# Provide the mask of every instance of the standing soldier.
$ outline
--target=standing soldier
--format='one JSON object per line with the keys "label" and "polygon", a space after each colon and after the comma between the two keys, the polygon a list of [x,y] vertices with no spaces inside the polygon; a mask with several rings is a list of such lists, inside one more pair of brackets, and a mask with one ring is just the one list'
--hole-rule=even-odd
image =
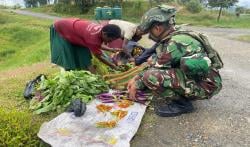
{"label": "standing soldier", "polygon": [[135,99],[136,90],[150,89],[154,95],[155,102],[154,105],[155,114],[166,117],[175,116],[185,113],[192,112],[194,109],[191,100],[197,100],[208,99],[217,94],[222,89],[222,81],[218,69],[222,68],[223,64],[217,52],[213,49],[204,35],[190,31],[180,31],[175,28],[175,17],[176,9],[170,6],[162,5],[151,9],[145,13],[141,20],[140,29],[145,32],[149,32],[149,38],[157,42],[158,46],[156,49],[156,54],[152,56],[151,60],[148,61],[150,67],[146,69],[129,81],[128,85],[129,97]]}

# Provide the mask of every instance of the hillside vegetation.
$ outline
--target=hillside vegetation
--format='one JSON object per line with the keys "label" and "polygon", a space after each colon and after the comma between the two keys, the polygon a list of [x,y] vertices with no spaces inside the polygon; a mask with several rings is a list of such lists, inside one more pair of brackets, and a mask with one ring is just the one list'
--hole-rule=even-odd
{"label": "hillside vegetation", "polygon": [[28,109],[28,102],[23,97],[23,92],[26,82],[31,79],[42,73],[50,75],[60,70],[57,68],[52,68],[51,64],[49,64],[49,56],[50,52],[49,47],[49,25],[53,21],[36,19],[31,17],[16,15],[16,14],[0,11],[0,84],[0,137],[0,146],[39,146],[40,142],[36,134],[39,130],[41,124],[55,116],[54,114],[39,116],[35,116]]}
{"label": "hillside vegetation", "polygon": [[[177,16],[176,18],[177,24],[186,24],[198,26],[220,27],[227,28],[250,28],[250,15],[242,15],[239,17],[235,17],[237,16],[233,13],[229,13],[225,11],[222,12],[221,21],[217,22],[218,11],[214,10],[205,9],[203,8],[201,12],[197,13],[190,13],[185,6],[176,4],[177,3],[166,3],[166,4],[174,6],[178,9]],[[70,7],[70,11],[66,11],[66,6],[62,5],[51,5],[49,6],[45,6],[37,8],[28,8],[28,10],[36,12],[46,13],[48,14],[67,17],[76,17],[88,19],[94,19],[94,10],[96,6],[101,6],[103,5],[98,5],[90,7],[88,12],[81,14],[80,13],[77,9],[73,9],[73,6],[67,6],[68,7]],[[151,7],[149,3],[140,1],[141,2],[124,2],[122,5],[122,19],[133,22],[138,23],[139,23],[142,15]],[[154,2],[153,6],[157,5]]]}
{"label": "hillside vegetation", "polygon": [[12,69],[20,66],[27,65],[41,61],[44,61],[45,59],[49,59],[49,27],[52,21],[48,20],[42,20],[36,19],[29,17],[17,15],[13,13],[9,13],[1,11],[0,14],[0,70]]}

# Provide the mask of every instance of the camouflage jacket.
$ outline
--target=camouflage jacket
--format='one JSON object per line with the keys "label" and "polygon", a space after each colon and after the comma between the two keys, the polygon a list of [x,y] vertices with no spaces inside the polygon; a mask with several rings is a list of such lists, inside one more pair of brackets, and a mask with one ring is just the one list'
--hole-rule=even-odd
{"label": "camouflage jacket", "polygon": [[[193,38],[193,37],[183,34],[173,35],[172,37],[162,41],[158,47],[156,49],[156,53],[153,57],[153,67],[155,68],[164,70],[165,69],[176,68],[180,68],[188,75],[195,75],[204,74],[204,72],[208,72],[209,68],[211,62],[203,48],[200,42]],[[190,60],[186,60],[188,59],[192,59],[192,61]]]}

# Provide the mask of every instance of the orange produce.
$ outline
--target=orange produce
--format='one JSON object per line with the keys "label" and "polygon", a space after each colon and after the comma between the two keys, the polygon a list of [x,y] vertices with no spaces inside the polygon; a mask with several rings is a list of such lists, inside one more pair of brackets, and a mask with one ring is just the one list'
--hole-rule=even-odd
{"label": "orange produce", "polygon": [[95,107],[101,112],[107,112],[111,110],[112,108],[112,106],[104,105],[105,104],[100,104]]}
{"label": "orange produce", "polygon": [[118,110],[114,111],[110,113],[115,116],[119,119],[121,119],[127,115],[128,111]]}
{"label": "orange produce", "polygon": [[96,125],[97,127],[104,128],[114,128],[116,126],[117,122],[113,120],[111,121],[107,121],[97,122]]}
{"label": "orange produce", "polygon": [[118,106],[121,108],[126,108],[133,104],[133,102],[129,100],[123,100],[118,102]]}

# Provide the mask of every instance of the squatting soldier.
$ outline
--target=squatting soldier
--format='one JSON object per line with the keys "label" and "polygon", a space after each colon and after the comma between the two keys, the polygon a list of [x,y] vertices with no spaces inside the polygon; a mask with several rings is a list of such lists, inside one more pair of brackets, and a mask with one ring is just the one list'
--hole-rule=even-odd
{"label": "squatting soldier", "polygon": [[[191,101],[196,100],[209,99],[220,91],[222,87],[222,81],[218,69],[222,68],[223,64],[221,60],[213,60],[220,58],[216,51],[213,50],[209,43],[202,34],[194,35],[195,33],[184,31],[182,32],[176,29],[175,24],[175,17],[176,9],[170,6],[162,5],[151,9],[144,14],[141,21],[140,28],[143,31],[149,33],[149,38],[157,42],[158,46],[156,49],[156,54],[147,62],[152,65],[129,81],[128,85],[129,97],[135,99],[136,90],[142,90],[147,89],[151,90],[154,95],[154,109],[156,114],[167,117],[172,116],[176,116],[185,113],[192,112],[194,109]],[[214,53],[210,51],[214,51]]]}

